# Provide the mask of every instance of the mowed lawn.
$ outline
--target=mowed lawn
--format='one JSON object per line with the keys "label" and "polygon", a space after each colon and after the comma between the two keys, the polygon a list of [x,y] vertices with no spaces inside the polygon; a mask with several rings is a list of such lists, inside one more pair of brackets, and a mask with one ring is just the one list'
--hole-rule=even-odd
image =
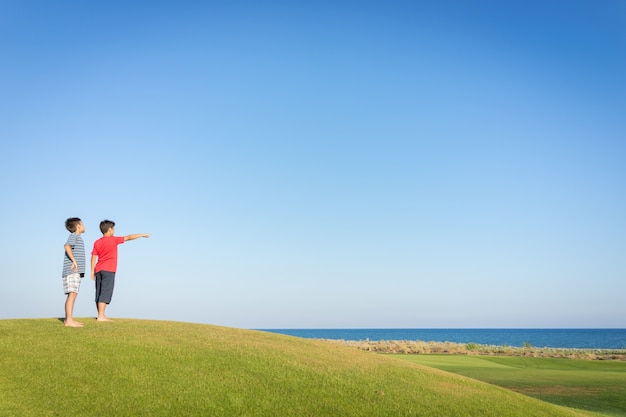
{"label": "mowed lawn", "polygon": [[401,359],[462,375],[502,387],[552,403],[569,407],[601,413],[607,416],[626,416],[626,361],[609,361],[541,358],[445,355],[388,355]]}

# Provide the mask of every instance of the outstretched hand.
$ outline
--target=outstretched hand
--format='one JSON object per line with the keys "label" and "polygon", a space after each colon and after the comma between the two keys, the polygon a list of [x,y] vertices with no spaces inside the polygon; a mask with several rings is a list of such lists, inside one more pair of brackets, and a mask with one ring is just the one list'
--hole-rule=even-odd
{"label": "outstretched hand", "polygon": [[150,237],[150,234],[145,233],[143,234],[131,234],[124,237],[124,239],[125,241],[138,239],[139,238],[146,238]]}

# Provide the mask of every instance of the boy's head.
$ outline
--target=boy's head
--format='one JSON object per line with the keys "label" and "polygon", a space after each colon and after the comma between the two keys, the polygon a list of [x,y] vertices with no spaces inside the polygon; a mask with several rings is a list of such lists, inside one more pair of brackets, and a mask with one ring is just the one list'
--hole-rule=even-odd
{"label": "boy's head", "polygon": [[71,233],[75,233],[83,221],[79,218],[75,217],[76,218],[68,218],[65,223],[65,226],[67,230]]}
{"label": "boy's head", "polygon": [[110,220],[102,220],[100,224],[100,229],[103,235],[106,235],[110,230],[114,228],[115,224],[116,223]]}

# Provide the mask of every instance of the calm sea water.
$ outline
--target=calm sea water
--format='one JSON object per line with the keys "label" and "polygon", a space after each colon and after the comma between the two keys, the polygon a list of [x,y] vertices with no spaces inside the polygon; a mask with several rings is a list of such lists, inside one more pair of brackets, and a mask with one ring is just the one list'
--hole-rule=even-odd
{"label": "calm sea water", "polygon": [[528,343],[534,347],[597,349],[626,349],[626,329],[260,329],[260,330],[304,338],[334,339],[341,340],[368,340],[372,341],[391,340],[411,340],[464,343],[474,343],[486,345],[521,347]]}

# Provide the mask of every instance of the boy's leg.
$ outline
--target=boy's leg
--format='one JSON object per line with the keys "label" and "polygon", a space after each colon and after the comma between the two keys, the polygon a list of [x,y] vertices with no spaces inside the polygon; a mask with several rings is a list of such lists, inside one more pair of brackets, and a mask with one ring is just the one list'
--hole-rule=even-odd
{"label": "boy's leg", "polygon": [[112,320],[105,316],[105,311],[107,304],[103,302],[98,302],[97,304],[97,308],[98,314],[97,321],[110,321]]}
{"label": "boy's leg", "polygon": [[75,321],[73,318],[73,309],[76,298],[78,294],[75,292],[67,293],[67,297],[65,305],[65,316],[64,325],[68,327],[82,327],[83,323]]}
{"label": "boy's leg", "polygon": [[97,321],[111,321],[105,314],[106,307],[111,300],[114,286],[115,277],[115,273],[107,271],[100,271],[96,273],[96,305],[98,313]]}
{"label": "boy's leg", "polygon": [[78,322],[73,319],[73,310],[76,298],[78,294],[79,289],[81,280],[80,274],[75,273],[63,277],[63,283],[64,291],[67,296],[65,304],[65,318],[64,322],[65,326],[72,327],[82,327],[83,323]]}

